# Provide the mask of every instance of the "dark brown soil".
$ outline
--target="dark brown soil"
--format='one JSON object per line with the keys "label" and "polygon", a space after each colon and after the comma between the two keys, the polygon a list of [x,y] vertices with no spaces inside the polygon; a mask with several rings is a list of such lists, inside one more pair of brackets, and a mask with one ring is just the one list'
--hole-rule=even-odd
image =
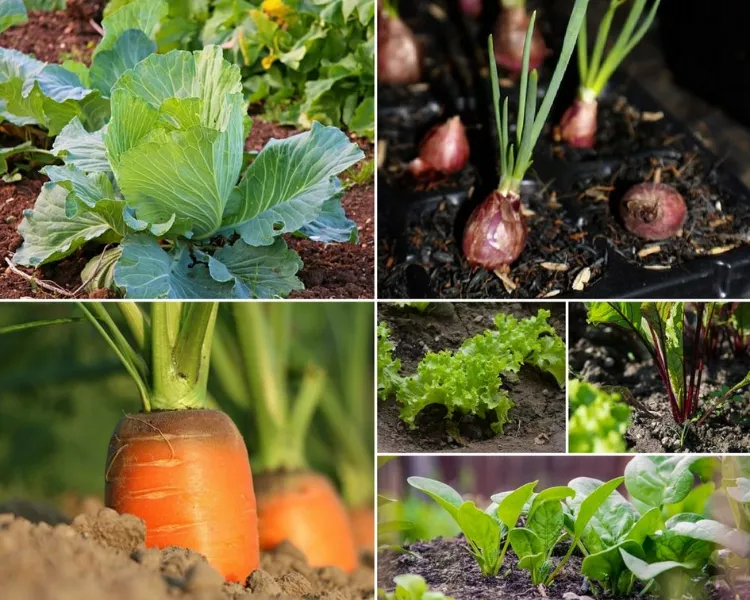
{"label": "dark brown soil", "polygon": [[289,544],[283,544],[274,551],[262,554],[261,568],[252,573],[244,584],[228,583],[199,554],[183,548],[149,549],[144,548],[145,529],[142,521],[130,515],[119,515],[110,509],[103,509],[95,514],[78,516],[71,525],[41,523],[36,525],[10,514],[0,515],[0,587],[5,598],[16,600],[38,600],[44,598],[67,600],[165,600],[174,599],[197,600],[218,600],[263,599],[278,597],[293,599],[362,600],[374,598],[374,573],[371,566],[363,566],[350,575],[335,568],[313,569],[306,564],[301,554]]}
{"label": "dark brown soil", "polygon": [[[393,590],[393,576],[409,573],[423,576],[432,590],[441,592],[458,600],[539,600],[545,598],[551,600],[576,600],[598,596],[580,573],[581,557],[573,555],[549,588],[539,588],[532,585],[528,571],[519,569],[517,557],[510,549],[498,577],[483,577],[474,558],[469,554],[467,544],[462,537],[447,539],[440,538],[427,542],[419,542],[406,547],[412,553],[380,552],[378,559],[378,587]],[[707,584],[708,597],[714,600],[734,600],[748,597],[749,590],[745,588],[732,592],[722,582]],[[640,597],[635,591],[630,597],[618,597],[618,600],[635,600]],[[636,592],[640,587],[636,583]]]}
{"label": "dark brown soil", "polygon": [[[750,389],[738,392],[744,400],[740,403],[729,402],[724,409],[717,409],[703,425],[691,424],[685,437],[685,447],[679,447],[682,428],[673,421],[664,387],[652,360],[635,337],[612,327],[590,327],[585,325],[585,314],[579,304],[571,304],[571,325],[570,340],[571,348],[569,360],[571,376],[598,384],[623,386],[630,390],[637,401],[647,410],[633,406],[631,424],[626,435],[628,452],[651,453],[693,452],[702,453],[722,453],[745,452],[750,448]],[[700,391],[701,401],[706,403],[709,393],[726,385],[731,386],[739,382],[750,370],[750,356],[735,357],[728,348],[724,348],[718,360],[706,368]]]}
{"label": "dark brown soil", "polygon": [[[350,187],[345,193],[342,202],[347,215],[359,225],[359,244],[323,244],[287,236],[287,243],[301,255],[304,265],[299,275],[306,289],[291,296],[301,298],[374,298],[374,186],[369,183]],[[47,299],[64,297],[26,280],[6,269],[5,259],[23,242],[16,230],[23,217],[23,210],[32,206],[46,177],[36,174],[32,178],[13,183],[0,183],[0,298],[34,298]],[[78,290],[81,284],[80,273],[87,263],[101,248],[91,246],[80,250],[64,260],[46,266],[39,270],[21,269],[39,279],[45,280],[70,292]],[[259,150],[273,137],[283,139],[299,132],[294,129],[256,120],[245,144],[246,150]],[[362,144],[370,160],[373,151],[368,145]],[[99,298],[109,296],[98,291],[90,296]]]}
{"label": "dark brown soil", "polygon": [[[394,398],[378,404],[378,451],[385,453],[418,452],[485,452],[489,453],[538,452],[565,452],[565,397],[553,377],[525,365],[520,371],[517,383],[505,382],[515,403],[509,414],[511,422],[505,426],[505,435],[498,436],[490,429],[491,421],[465,416],[458,422],[446,421],[444,406],[429,406],[419,414],[416,430],[412,430],[399,418],[399,407]],[[534,315],[540,307],[553,313],[549,321],[561,337],[565,337],[565,307],[562,303],[526,304],[483,303],[439,303],[425,314],[387,303],[379,303],[379,320],[386,322],[391,330],[391,338],[395,345],[395,357],[402,361],[402,374],[412,374],[428,350],[456,349],[468,338],[494,327],[493,318],[500,311],[522,318]]]}
{"label": "dark brown soil", "polygon": [[8,29],[0,35],[0,47],[12,48],[27,54],[31,54],[41,61],[50,62],[60,62],[67,58],[83,61],[88,64],[94,48],[101,36],[90,23],[91,19],[97,24],[101,21],[102,12],[105,2],[101,0],[67,0],[67,9],[63,11],[29,11],[28,22]]}

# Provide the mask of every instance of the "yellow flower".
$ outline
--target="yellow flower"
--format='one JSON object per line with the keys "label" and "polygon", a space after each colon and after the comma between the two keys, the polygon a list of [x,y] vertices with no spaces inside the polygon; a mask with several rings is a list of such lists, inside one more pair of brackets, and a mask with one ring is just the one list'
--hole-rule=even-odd
{"label": "yellow flower", "polygon": [[291,11],[290,7],[286,6],[282,0],[263,0],[261,7],[264,13],[274,18],[281,20]]}
{"label": "yellow flower", "polygon": [[267,56],[262,58],[261,63],[263,68],[267,70],[270,69],[274,62],[279,58],[276,54],[271,54]]}

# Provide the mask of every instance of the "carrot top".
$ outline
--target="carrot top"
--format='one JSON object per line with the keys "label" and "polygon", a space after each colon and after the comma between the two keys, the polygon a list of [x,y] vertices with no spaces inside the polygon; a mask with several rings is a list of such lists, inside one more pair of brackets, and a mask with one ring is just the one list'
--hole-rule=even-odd
{"label": "carrot top", "polygon": [[116,305],[122,314],[130,335],[126,335],[102,303],[79,303],[80,310],[112,348],[137,385],[145,412],[157,410],[196,409],[206,407],[207,383],[214,327],[219,303],[192,302],[183,304],[179,302],[152,302],[149,314],[133,302],[120,302]]}

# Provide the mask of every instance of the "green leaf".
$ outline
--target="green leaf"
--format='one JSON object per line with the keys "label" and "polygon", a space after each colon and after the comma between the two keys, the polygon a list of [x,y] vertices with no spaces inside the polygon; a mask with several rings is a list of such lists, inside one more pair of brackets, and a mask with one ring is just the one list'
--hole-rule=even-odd
{"label": "green leaf", "polygon": [[[63,166],[47,166],[41,172],[48,176],[51,182],[56,183],[70,192],[66,200],[66,217],[73,217],[78,211],[78,200],[90,208],[96,207],[98,203],[104,200],[115,200],[114,188],[107,174],[100,172],[94,172],[89,176],[73,164]],[[120,205],[120,213],[124,207]]]}
{"label": "green leaf", "polygon": [[[564,523],[563,512],[563,508],[560,499],[554,498],[540,503],[533,509],[527,521],[525,527],[535,533],[538,537],[544,550],[545,556],[549,554],[562,533]],[[541,497],[541,492],[537,498]]]}
{"label": "green leaf", "polygon": [[640,455],[633,458],[625,468],[625,484],[631,496],[649,507],[657,507],[661,509],[664,505],[674,504],[683,501],[688,495],[694,486],[694,477],[693,468],[702,457],[690,456],[685,457],[677,456],[652,456]]}
{"label": "green leaf", "polygon": [[326,243],[341,242],[358,243],[358,229],[355,222],[347,218],[339,198],[334,197],[325,202],[319,215],[315,220],[302,227],[297,233],[314,241]]}
{"label": "green leaf", "polygon": [[8,159],[15,156],[22,155],[26,155],[28,160],[36,160],[45,163],[54,161],[54,155],[49,151],[34,147],[31,140],[11,147],[0,148],[0,175],[4,174],[8,172]]}
{"label": "green leaf", "polygon": [[111,168],[107,158],[106,149],[104,143],[104,129],[90,133],[86,131],[78,117],[69,122],[55,139],[53,146],[53,153],[64,160],[66,164],[75,166],[88,173],[97,172],[111,172]]}
{"label": "green leaf", "polygon": [[459,509],[463,503],[461,496],[451,487],[441,482],[427,478],[422,477],[412,476],[407,479],[407,483],[416,489],[428,495],[447,511],[458,522],[458,513]]}
{"label": "green leaf", "polygon": [[501,529],[499,525],[492,517],[476,507],[473,502],[463,502],[458,511],[457,522],[467,539],[478,551],[477,559],[484,574],[493,576],[497,574],[499,567]]}
{"label": "green leaf", "polygon": [[557,336],[544,336],[539,339],[539,347],[533,351],[531,355],[526,362],[537,367],[542,370],[550,372],[555,378],[559,386],[564,387],[566,368],[565,363],[566,353],[565,342]]}
{"label": "green leaf", "polygon": [[271,140],[261,151],[247,170],[242,180],[233,193],[224,218],[223,228],[236,230],[249,245],[269,245],[279,235],[296,231],[317,218],[321,213],[324,204],[338,193],[338,182],[334,177],[365,157],[364,153],[336,128],[314,124],[311,131],[282,140]]}
{"label": "green leaf", "polygon": [[493,496],[493,501],[497,502],[497,516],[504,525],[510,529],[515,527],[522,512],[529,502],[531,498],[538,481],[534,481],[524,485],[509,493],[501,499]]}
{"label": "green leaf", "polygon": [[634,302],[587,302],[588,324],[613,324],[626,329],[633,329],[642,333],[641,321],[642,322],[640,303]]}
{"label": "green leaf", "polygon": [[4,31],[10,27],[19,24],[27,22],[27,12],[23,2],[23,0],[0,0],[0,32]]}
{"label": "green leaf", "polygon": [[[127,205],[135,211],[137,219],[151,224],[166,223],[174,216],[176,222],[169,234],[205,238],[213,236],[219,229],[227,202],[238,177],[242,161],[244,102],[242,98],[239,70],[223,60],[220,47],[210,46],[196,53],[173,51],[166,55],[151,55],[119,79],[112,94],[112,119],[105,137],[108,154]],[[200,126],[185,112],[200,108]],[[200,103],[179,100],[183,98],[197,98]],[[186,125],[186,129],[174,129]]]}
{"label": "green leaf", "polygon": [[14,260],[17,264],[35,267],[58,260],[70,254],[87,242],[115,232],[118,224],[116,205],[103,203],[99,212],[92,211],[79,214],[71,218],[66,217],[65,210],[68,189],[47,182],[43,187],[33,209],[24,211],[24,218],[18,230],[24,239],[22,246],[16,252]]}
{"label": "green leaf", "polygon": [[572,413],[569,419],[568,427],[569,449],[570,453],[623,453],[627,448],[624,438],[630,423],[631,408],[622,402],[619,394],[606,392],[586,382],[575,380],[568,381],[569,406]]}
{"label": "green leaf", "polygon": [[131,29],[124,32],[116,41],[112,49],[100,52],[93,61],[90,71],[91,85],[106,97],[110,96],[112,89],[119,78],[124,72],[135,67],[141,61],[156,51],[156,44],[142,31],[135,29]]}
{"label": "green leaf", "polygon": [[387,326],[384,322],[379,322],[377,329],[377,386],[379,399],[387,399],[396,393],[400,387],[402,380],[400,375],[401,361],[393,358],[394,344],[389,340],[390,332]]}
{"label": "green leaf", "polygon": [[519,567],[531,571],[532,583],[540,583],[540,571],[545,559],[545,548],[541,539],[531,530],[524,528],[514,528],[509,533],[510,543],[514,551],[519,558]]}
{"label": "green leaf", "polygon": [[95,49],[93,57],[95,61],[99,54],[114,48],[117,41],[127,30],[141,30],[148,38],[153,39],[158,29],[161,20],[167,16],[168,6],[164,0],[136,0],[112,12],[102,20],[102,28],[106,33]]}
{"label": "green leaf", "polygon": [[288,296],[292,291],[305,289],[296,274],[302,266],[302,261],[294,251],[289,249],[283,239],[278,238],[272,246],[252,247],[239,240],[230,246],[225,246],[208,258],[209,272],[218,283],[232,283],[232,297],[243,299],[268,299]]}
{"label": "green leaf", "polygon": [[629,555],[646,558],[640,545],[631,540],[626,540],[612,547],[595,554],[591,554],[583,559],[580,572],[587,577],[600,583],[605,589],[616,595],[628,595],[632,586],[632,577],[629,573],[621,553],[624,549]]}
{"label": "green leaf", "polygon": [[356,108],[352,117],[347,124],[350,130],[358,135],[373,141],[374,136],[375,116],[374,118],[375,108],[374,98],[368,97],[363,99],[361,103]]}
{"label": "green leaf", "polygon": [[582,537],[586,528],[591,520],[610,496],[624,480],[624,477],[617,477],[597,487],[583,499],[578,508],[574,523],[574,535],[578,538]]}
{"label": "green leaf", "polygon": [[736,554],[744,558],[750,557],[750,534],[740,530],[731,528],[721,523],[708,519],[703,519],[693,522],[672,518],[668,523],[670,530],[679,535],[705,541],[712,542],[729,549]]}
{"label": "green leaf", "polygon": [[146,234],[140,233],[126,236],[121,245],[122,255],[115,266],[114,277],[115,285],[123,290],[126,297],[136,299],[218,299],[231,297],[232,285],[215,281],[210,275],[207,264],[194,262],[187,248],[183,246],[168,252],[162,249],[155,238]]}

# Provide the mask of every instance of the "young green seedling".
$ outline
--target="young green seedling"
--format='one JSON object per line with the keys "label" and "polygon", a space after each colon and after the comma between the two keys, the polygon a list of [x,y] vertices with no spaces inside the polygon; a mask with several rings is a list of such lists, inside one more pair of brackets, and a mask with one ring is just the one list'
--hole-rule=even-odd
{"label": "young green seedling", "polygon": [[383,590],[379,590],[378,597],[387,600],[452,600],[454,599],[439,592],[429,591],[426,581],[421,576],[408,574],[395,577],[394,581],[396,588],[394,592],[386,592]]}
{"label": "young green seedling", "polygon": [[564,114],[560,125],[562,138],[573,147],[582,148],[593,148],[595,140],[597,125],[598,99],[613,74],[627,56],[644,36],[654,19],[661,0],[655,0],[649,12],[636,31],[636,27],[644,11],[647,0],[633,0],[629,15],[617,39],[605,58],[605,47],[616,9],[629,0],[610,0],[609,8],[601,22],[593,50],[589,57],[586,26],[581,27],[578,34],[578,65],[580,80],[580,87],[575,102]]}
{"label": "young green seedling", "polygon": [[504,531],[513,531],[524,507],[531,497],[537,482],[532,482],[521,487],[504,497],[493,515],[481,510],[472,502],[463,500],[453,488],[439,481],[421,477],[409,477],[408,483],[432,498],[450,514],[462,530],[469,545],[469,551],[476,560],[484,576],[497,576],[502,565],[510,540],[506,533],[504,546],[500,547]]}

